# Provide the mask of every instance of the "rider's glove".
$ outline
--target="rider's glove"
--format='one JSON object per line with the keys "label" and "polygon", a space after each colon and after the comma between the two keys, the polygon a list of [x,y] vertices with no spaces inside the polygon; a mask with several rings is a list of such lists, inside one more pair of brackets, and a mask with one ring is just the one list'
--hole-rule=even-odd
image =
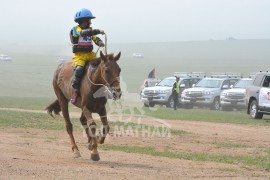
{"label": "rider's glove", "polygon": [[100,31],[100,34],[104,35],[106,33],[102,30],[98,30]]}

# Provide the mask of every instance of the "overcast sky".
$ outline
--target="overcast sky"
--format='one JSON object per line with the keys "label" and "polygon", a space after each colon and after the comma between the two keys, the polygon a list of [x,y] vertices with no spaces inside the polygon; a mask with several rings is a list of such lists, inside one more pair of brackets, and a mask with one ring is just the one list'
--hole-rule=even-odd
{"label": "overcast sky", "polygon": [[83,7],[90,9],[96,18],[93,22],[92,27],[99,29],[103,29],[108,35],[109,43],[142,42],[188,41],[207,40],[211,39],[222,40],[228,37],[234,37],[238,39],[270,39],[270,0],[0,0],[0,20],[1,24],[0,33],[0,44],[11,44],[15,43],[20,44],[65,44],[69,43],[69,32],[72,27],[76,25],[73,19],[75,12]]}

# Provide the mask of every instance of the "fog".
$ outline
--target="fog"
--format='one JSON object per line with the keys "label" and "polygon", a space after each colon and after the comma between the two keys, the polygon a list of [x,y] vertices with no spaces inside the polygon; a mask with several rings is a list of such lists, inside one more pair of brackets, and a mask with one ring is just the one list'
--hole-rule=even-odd
{"label": "fog", "polygon": [[[12,63],[1,63],[0,68],[1,95],[10,97],[21,96],[40,96],[53,97],[51,82],[52,75],[59,62],[59,58],[63,57],[71,60],[72,52],[70,44],[69,33],[72,27],[76,25],[73,19],[76,12],[82,8],[89,8],[96,17],[92,22],[92,28],[103,29],[108,37],[108,52],[123,52],[119,63],[122,69],[122,76],[130,92],[139,92],[142,81],[155,66],[158,79],[170,76],[176,71],[198,71],[209,72],[213,71],[226,72],[240,72],[247,76],[249,72],[256,72],[260,70],[269,70],[268,63],[270,56],[269,50],[270,44],[270,0],[169,0],[165,1],[157,0],[138,0],[134,1],[120,0],[107,1],[103,0],[82,0],[78,1],[60,0],[51,1],[45,0],[12,0],[6,1],[0,0],[0,54],[7,54],[13,58]],[[133,58],[132,53],[142,53],[144,58]],[[22,94],[16,93],[19,88]],[[103,40],[105,36],[99,35]]]}
{"label": "fog", "polygon": [[69,30],[77,24],[73,20],[74,14],[81,8],[89,8],[97,18],[93,22],[92,27],[105,30],[108,36],[109,43],[146,42],[190,41],[213,40],[223,40],[229,37],[240,39],[270,39],[270,0],[169,0],[165,1],[161,0],[138,0],[134,1],[120,0],[107,1],[105,0],[82,0],[78,1],[66,0],[56,0],[52,1],[44,0],[11,0],[7,1],[1,0],[0,13],[1,11],[0,21],[1,25],[0,32],[0,45],[49,45],[63,45],[69,43]]}

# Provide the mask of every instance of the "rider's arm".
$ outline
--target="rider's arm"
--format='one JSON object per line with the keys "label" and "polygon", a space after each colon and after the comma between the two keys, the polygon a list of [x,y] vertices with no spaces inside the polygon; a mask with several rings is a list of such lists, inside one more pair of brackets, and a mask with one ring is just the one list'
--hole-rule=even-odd
{"label": "rider's arm", "polygon": [[92,29],[94,30],[90,29],[86,29],[81,31],[81,36],[94,36],[98,34],[101,34],[101,30],[97,29]]}
{"label": "rider's arm", "polygon": [[101,44],[104,44],[102,40],[98,37],[96,36],[92,36],[92,38],[95,44],[99,46],[101,46]]}

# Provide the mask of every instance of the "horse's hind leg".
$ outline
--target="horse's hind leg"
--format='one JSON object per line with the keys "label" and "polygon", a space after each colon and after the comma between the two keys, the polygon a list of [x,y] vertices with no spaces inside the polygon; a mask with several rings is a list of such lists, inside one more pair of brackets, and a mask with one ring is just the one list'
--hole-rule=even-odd
{"label": "horse's hind leg", "polygon": [[74,152],[74,158],[76,158],[81,157],[80,153],[76,144],[75,141],[73,134],[73,126],[70,120],[68,109],[68,101],[63,94],[60,89],[55,86],[54,85],[55,92],[57,97],[59,101],[60,106],[62,111],[63,116],[65,120],[66,128],[68,134],[70,138],[72,147],[72,151]]}

